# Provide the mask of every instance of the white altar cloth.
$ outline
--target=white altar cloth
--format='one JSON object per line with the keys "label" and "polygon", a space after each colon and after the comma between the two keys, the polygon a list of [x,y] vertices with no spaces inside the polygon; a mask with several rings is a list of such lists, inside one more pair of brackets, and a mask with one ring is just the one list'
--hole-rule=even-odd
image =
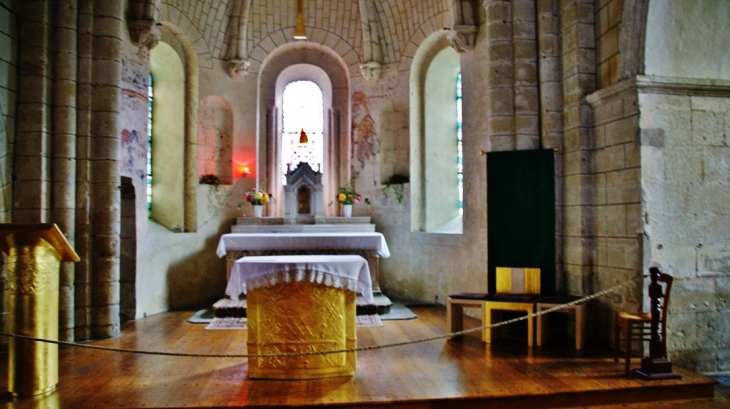
{"label": "white altar cloth", "polygon": [[386,258],[390,257],[388,246],[382,233],[372,232],[354,232],[350,233],[334,232],[311,232],[309,233],[231,233],[222,235],[217,248],[216,254],[220,257],[226,256],[226,251],[237,250],[281,250],[340,249],[375,249],[380,257]]}
{"label": "white altar cloth", "polygon": [[234,263],[227,285],[226,294],[233,299],[237,299],[240,294],[245,294],[247,290],[270,286],[281,283],[301,281],[305,282],[320,283],[326,286],[345,289],[355,292],[359,292],[367,302],[374,304],[370,273],[367,261],[363,257],[355,255],[281,255],[277,256],[253,256],[241,258]]}

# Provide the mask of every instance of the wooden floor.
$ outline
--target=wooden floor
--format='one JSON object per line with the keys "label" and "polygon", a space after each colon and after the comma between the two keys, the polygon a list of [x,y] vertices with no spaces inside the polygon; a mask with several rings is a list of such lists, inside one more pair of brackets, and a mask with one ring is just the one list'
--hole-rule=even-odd
{"label": "wooden floor", "polygon": [[[246,359],[154,356],[63,347],[60,353],[61,380],[56,391],[44,397],[12,399],[7,392],[7,359],[3,359],[0,374],[3,395],[0,408],[170,408],[197,407],[214,408],[324,406],[334,408],[342,407],[443,408],[546,408],[550,407],[643,408],[665,409],[688,408],[715,409],[730,407],[727,395],[717,393],[713,399],[714,381],[695,373],[675,368],[683,376],[681,380],[650,382],[624,377],[621,364],[612,363],[607,351],[589,349],[577,354],[569,340],[530,350],[524,341],[504,338],[489,346],[481,343],[478,334],[472,333],[456,341],[439,340],[390,348],[358,352],[356,376],[324,380],[290,381],[249,380]],[[205,325],[185,322],[192,312],[171,312],[124,324],[121,337],[112,340],[94,341],[89,344],[152,351],[213,354],[246,354],[246,330],[204,330]],[[358,346],[372,346],[436,336],[445,332],[445,308],[428,306],[410,308],[419,316],[415,320],[385,321],[383,327],[358,329]]]}

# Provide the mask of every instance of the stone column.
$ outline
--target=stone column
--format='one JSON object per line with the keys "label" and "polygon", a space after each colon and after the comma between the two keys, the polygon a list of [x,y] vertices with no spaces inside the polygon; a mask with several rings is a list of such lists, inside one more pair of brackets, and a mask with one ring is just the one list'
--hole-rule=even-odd
{"label": "stone column", "polygon": [[485,4],[486,10],[486,19],[488,59],[486,69],[487,87],[486,92],[487,96],[488,128],[490,142],[489,151],[516,150],[514,104],[515,95],[514,84],[514,49],[512,29],[512,5],[510,1],[502,0],[486,0]]}
{"label": "stone column", "polygon": [[592,209],[593,187],[591,159],[592,139],[592,126],[591,109],[584,97],[594,91],[596,82],[595,67],[593,0],[561,0],[561,18],[563,77],[563,125],[564,129],[562,149],[563,183],[563,210],[564,266],[569,286],[568,291],[575,294],[592,294],[591,288],[595,235],[594,217]]}
{"label": "stone column", "polygon": [[[74,242],[75,222],[76,130],[76,82],[77,62],[76,58],[77,34],[77,0],[58,0],[55,5],[55,26],[53,38],[54,48],[53,121],[52,197],[52,210],[53,220],[60,228],[72,246]],[[64,262],[60,264],[59,333],[59,340],[73,340],[74,314],[74,263]]]}
{"label": "stone column", "polygon": [[50,145],[51,111],[51,67],[50,58],[51,28],[51,12],[49,0],[23,0],[19,5],[20,25],[20,52],[17,71],[19,83],[17,129],[15,152],[13,194],[13,220],[17,223],[35,223],[49,221],[49,202],[51,195],[49,182],[51,149]]}
{"label": "stone column", "polygon": [[560,58],[560,27],[559,0],[537,0],[538,73],[539,83],[539,122],[541,149],[558,149],[555,161],[556,184],[556,263],[556,288],[565,289],[565,283],[561,272],[564,271],[562,264],[563,257],[563,212],[557,209],[563,209],[563,177],[563,164],[560,158],[561,152],[563,126],[562,115],[563,104],[562,83],[562,66]]}
{"label": "stone column", "polygon": [[120,85],[122,64],[120,53],[124,31],[124,1],[96,0],[94,4],[94,54],[92,80],[93,85],[92,100],[90,179],[90,205],[92,252],[92,336],[100,339],[119,335],[120,327],[120,286],[119,282],[121,209],[119,160],[120,154],[120,135],[119,124],[121,89]]}
{"label": "stone column", "polygon": [[512,9],[513,20],[512,25],[512,30],[514,53],[514,98],[515,120],[515,145],[518,150],[533,149],[540,149],[538,77],[536,7],[535,0],[513,0]]}
{"label": "stone column", "polygon": [[90,287],[91,279],[90,200],[89,167],[91,124],[91,114],[93,27],[93,0],[78,0],[77,84],[77,111],[76,166],[76,210],[75,219],[76,227],[75,248],[80,257],[80,261],[75,266],[75,340],[85,340],[91,338],[91,298]]}

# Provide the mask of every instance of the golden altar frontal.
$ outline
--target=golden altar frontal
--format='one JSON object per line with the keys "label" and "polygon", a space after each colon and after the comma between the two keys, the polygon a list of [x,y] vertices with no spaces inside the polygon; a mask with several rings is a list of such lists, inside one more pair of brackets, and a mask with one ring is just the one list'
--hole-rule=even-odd
{"label": "golden altar frontal", "polygon": [[[228,295],[246,293],[248,330],[247,346],[249,354],[291,354],[347,350],[356,348],[356,295],[359,290],[364,292],[364,297],[372,299],[368,266],[364,258],[354,255],[335,256],[331,255],[276,256],[245,257],[235,263],[227,289]],[[313,379],[354,375],[356,367],[356,351],[345,352],[269,357],[249,358],[249,377],[269,379]]]}

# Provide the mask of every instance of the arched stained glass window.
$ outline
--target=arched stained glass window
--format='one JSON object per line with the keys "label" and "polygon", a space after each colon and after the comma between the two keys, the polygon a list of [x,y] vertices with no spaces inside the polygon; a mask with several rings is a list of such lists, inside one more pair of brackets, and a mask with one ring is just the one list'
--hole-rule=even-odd
{"label": "arched stained glass window", "polygon": [[153,79],[152,75],[149,75],[148,80],[148,120],[147,145],[146,168],[147,177],[146,182],[146,198],[148,217],[151,217],[152,199],[152,124],[153,116],[152,118],[153,106]]}
{"label": "arched stained glass window", "polygon": [[463,189],[463,156],[462,133],[462,77],[460,72],[456,79],[456,98],[457,120],[456,124],[457,132],[457,178],[459,199],[458,200],[459,214],[463,216],[463,198],[464,194]]}
{"label": "arched stained glass window", "polygon": [[[313,81],[296,81],[290,83],[284,88],[282,100],[283,121],[281,147],[282,145],[282,185],[286,184],[285,176],[288,166],[293,171],[300,162],[307,162],[313,170],[323,170],[324,150],[323,146],[324,140],[323,136],[324,132],[323,92]],[[300,137],[303,130],[306,134],[307,141],[303,144]]]}

